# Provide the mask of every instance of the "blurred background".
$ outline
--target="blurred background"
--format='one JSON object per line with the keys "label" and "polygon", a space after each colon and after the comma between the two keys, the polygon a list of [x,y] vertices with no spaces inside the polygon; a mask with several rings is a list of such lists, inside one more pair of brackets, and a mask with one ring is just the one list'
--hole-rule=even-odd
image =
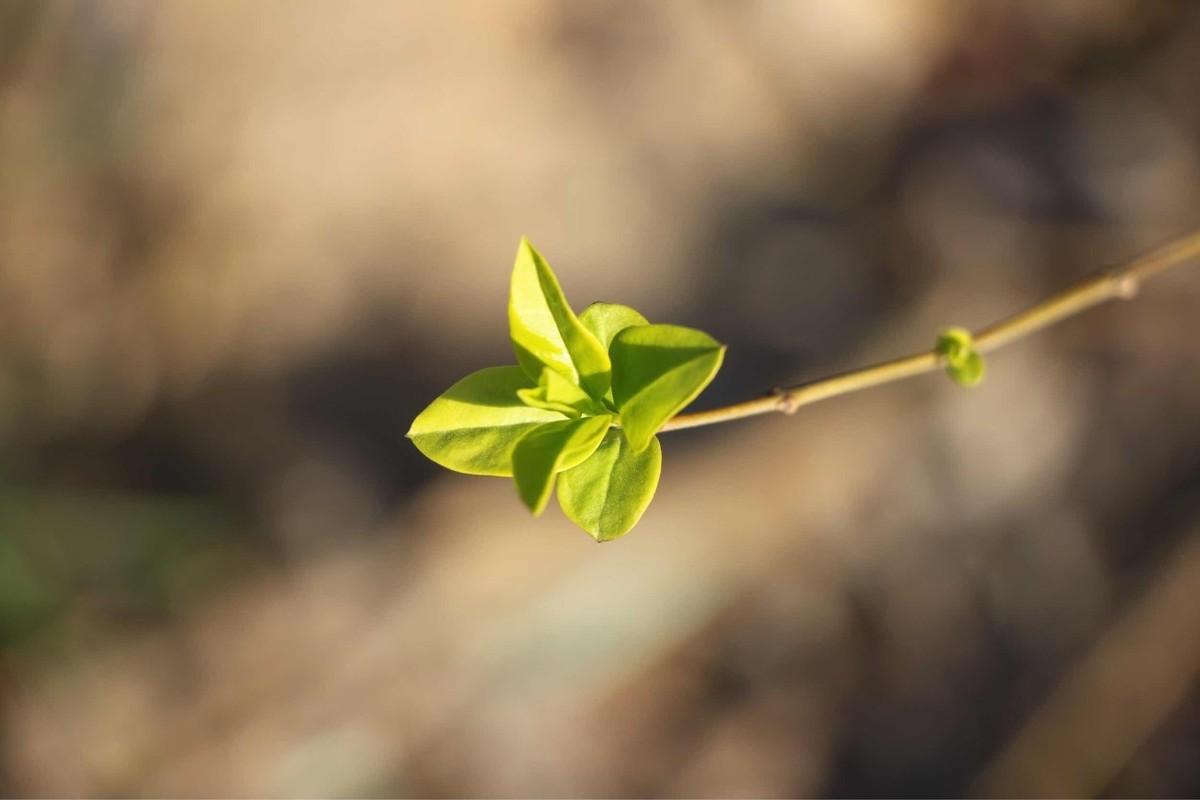
{"label": "blurred background", "polygon": [[577,310],[594,300],[624,301],[660,321],[699,326],[730,345],[725,368],[696,406],[706,408],[929,346],[941,325],[980,326],[1200,224],[1200,3],[1145,0],[966,0],[290,2],[48,2],[0,1],[0,792],[7,795],[414,796],[1198,795],[1200,786],[1200,268],[1181,268],[1147,285],[1135,303],[1108,305],[991,356],[989,380],[971,392],[933,375],[777,416],[667,435],[659,495],[631,536],[601,548],[552,509],[534,522],[507,481],[453,475],[424,460],[403,436],[416,413],[461,375],[512,360],[504,312],[513,252],[524,233],[548,256]]}

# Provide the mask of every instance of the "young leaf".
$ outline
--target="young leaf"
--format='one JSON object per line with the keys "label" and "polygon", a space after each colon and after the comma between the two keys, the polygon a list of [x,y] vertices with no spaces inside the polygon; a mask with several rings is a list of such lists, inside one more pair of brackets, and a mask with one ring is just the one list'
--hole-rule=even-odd
{"label": "young leaf", "polygon": [[519,390],[530,387],[531,382],[518,366],[490,367],[473,373],[456,383],[424,409],[414,421],[407,435],[421,452],[436,463],[454,471],[476,475],[511,476],[512,451],[519,439],[539,425],[564,419],[562,413],[524,405],[516,395]]}
{"label": "young leaf", "polygon": [[618,304],[602,302],[595,302],[588,306],[579,316],[580,321],[600,342],[607,352],[614,337],[627,327],[649,325],[648,320],[633,308]]}
{"label": "young leaf", "polygon": [[576,419],[584,413],[603,413],[604,409],[600,406],[581,388],[564,377],[553,369],[543,369],[537,386],[518,390],[517,395],[525,404],[538,408],[558,411]]}
{"label": "young leaf", "polygon": [[613,395],[624,432],[635,452],[643,450],[661,426],[694,399],[712,379],[722,363],[725,347],[701,331],[680,326],[656,324],[626,328],[614,338],[610,350],[614,366]]}
{"label": "young leaf", "polygon": [[[647,319],[638,312],[630,307],[614,303],[597,302],[590,305],[580,316],[581,323],[599,340],[607,352],[610,347],[613,338],[625,328],[650,324]],[[615,408],[611,386],[604,396],[604,400],[611,408]]]}
{"label": "young leaf", "polygon": [[944,357],[949,365],[961,366],[972,351],[973,345],[973,336],[969,330],[959,327],[949,327],[940,331],[935,348],[936,352]]}
{"label": "young leaf", "polygon": [[526,239],[522,237],[515,261],[511,283],[508,313],[511,338],[518,363],[532,379],[537,380],[543,368],[556,370],[571,381],[580,385],[594,398],[602,398],[610,385],[611,369],[607,350],[581,323],[569,306],[554,274],[547,263]]}
{"label": "young leaf", "polygon": [[947,373],[959,386],[970,387],[978,385],[983,379],[985,370],[983,357],[974,348],[972,333],[968,330],[960,327],[949,327],[940,332],[934,350],[945,359]]}
{"label": "young leaf", "polygon": [[577,466],[564,472],[559,478],[557,492],[559,502],[566,516],[600,542],[610,541],[628,532],[638,521],[654,496],[661,470],[661,449],[657,437],[652,438],[648,447],[636,454],[620,431],[610,430],[595,453]]}
{"label": "young leaf", "polygon": [[536,516],[541,514],[548,500],[557,473],[575,466],[591,456],[603,439],[612,422],[610,414],[573,420],[564,420],[545,424],[530,431],[519,441],[513,451],[513,475],[519,496]]}
{"label": "young leaf", "polygon": [[957,364],[951,364],[946,367],[947,373],[955,382],[964,387],[974,387],[982,381],[985,373],[985,363],[981,355],[976,351],[972,350]]}

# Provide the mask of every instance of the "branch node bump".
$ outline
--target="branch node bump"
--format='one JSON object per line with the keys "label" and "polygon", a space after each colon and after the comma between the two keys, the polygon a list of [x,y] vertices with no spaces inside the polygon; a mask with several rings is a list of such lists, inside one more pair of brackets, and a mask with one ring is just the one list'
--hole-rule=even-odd
{"label": "branch node bump", "polygon": [[1120,299],[1125,300],[1131,299],[1137,296],[1139,288],[1139,282],[1137,278],[1130,274],[1119,271],[1113,271],[1109,273],[1110,278],[1113,282],[1115,295]]}
{"label": "branch node bump", "polygon": [[780,411],[787,415],[791,415],[795,413],[800,406],[799,400],[792,391],[781,387],[776,387],[772,390],[772,394],[777,398],[777,406]]}

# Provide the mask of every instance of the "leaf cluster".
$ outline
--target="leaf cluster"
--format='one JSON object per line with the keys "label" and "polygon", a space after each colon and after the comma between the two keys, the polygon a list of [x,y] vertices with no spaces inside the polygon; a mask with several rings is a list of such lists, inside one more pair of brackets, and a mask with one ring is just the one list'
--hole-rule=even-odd
{"label": "leaf cluster", "polygon": [[985,363],[981,355],[974,347],[973,336],[969,330],[959,327],[948,327],[940,332],[934,351],[943,358],[947,375],[959,385],[965,387],[977,386],[983,379],[985,372]]}
{"label": "leaf cluster", "polygon": [[536,249],[523,237],[513,267],[508,308],[509,330],[517,365],[485,368],[466,376],[437,398],[415,419],[407,435],[426,457],[451,470],[474,475],[512,476],[518,495],[536,517],[544,510],[557,482],[557,497],[565,515],[599,541],[613,540],[629,531],[641,517],[657,489],[662,459],[657,433],[664,423],[683,409],[711,382],[722,362],[726,348],[703,331],[674,325],[652,324],[633,308],[613,303],[593,303],[577,316],[567,301],[552,269]]}

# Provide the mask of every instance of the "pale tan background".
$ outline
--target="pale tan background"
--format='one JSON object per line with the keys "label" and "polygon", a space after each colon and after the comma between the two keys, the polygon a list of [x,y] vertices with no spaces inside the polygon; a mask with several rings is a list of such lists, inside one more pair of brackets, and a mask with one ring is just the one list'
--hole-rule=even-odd
{"label": "pale tan background", "polygon": [[794,2],[1,2],[0,42],[0,792],[39,795],[897,796],[976,793],[1164,796],[1200,794],[1200,269],[1181,270],[1148,287],[1136,303],[1104,308],[991,358],[987,383],[968,393],[937,375],[777,417],[668,436],[659,497],[630,537],[600,548],[553,510],[531,521],[507,482],[440,472],[402,438],[413,415],[457,377],[510,358],[503,311],[513,251],[524,233],[549,257],[577,308],[597,298],[633,304],[655,320],[697,325],[730,344],[726,368],[699,403],[708,406],[929,345],[941,324],[980,325],[1200,223],[1200,5],[1139,0],[798,0]]}

